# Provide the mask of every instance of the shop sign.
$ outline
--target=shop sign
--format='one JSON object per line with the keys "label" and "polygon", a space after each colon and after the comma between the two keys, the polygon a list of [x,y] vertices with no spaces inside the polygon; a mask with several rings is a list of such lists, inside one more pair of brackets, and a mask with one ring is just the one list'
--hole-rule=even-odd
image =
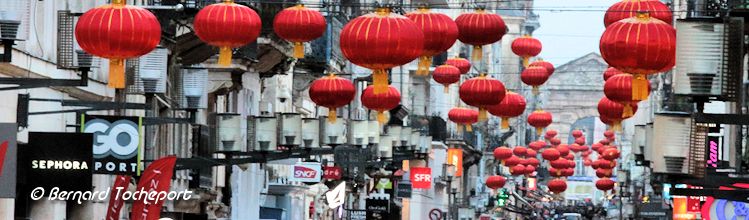
{"label": "shop sign", "polygon": [[81,116],[83,133],[90,133],[94,134],[93,153],[94,160],[93,165],[93,173],[102,174],[135,175],[140,175],[139,161],[139,157],[142,135],[141,129],[142,121],[140,117],[107,116],[87,115]]}
{"label": "shop sign", "polygon": [[292,172],[289,180],[292,181],[304,182],[313,183],[317,183],[321,181],[322,175],[322,168],[320,163],[314,162],[300,162],[292,166]]}
{"label": "shop sign", "polygon": [[348,220],[367,220],[367,211],[365,210],[347,210],[348,214]]}
{"label": "shop sign", "polygon": [[412,167],[410,170],[410,179],[412,184],[412,188],[417,189],[427,189],[431,188],[432,182],[432,175],[431,168],[427,167]]}
{"label": "shop sign", "polygon": [[342,178],[342,171],[341,167],[333,166],[326,166],[324,167],[323,168],[323,177],[324,179],[339,180]]}
{"label": "shop sign", "polygon": [[447,156],[447,164],[454,165],[456,169],[455,176],[456,177],[461,177],[463,173],[463,150],[458,148],[451,148],[453,149],[448,149]]}
{"label": "shop sign", "polygon": [[91,190],[93,163],[92,153],[93,135],[84,133],[40,133],[30,132],[28,137],[30,142],[25,146],[19,148],[19,167],[25,175],[25,185],[30,189],[41,187],[48,191],[58,186],[60,191],[86,191]]}
{"label": "shop sign", "polygon": [[345,181],[341,183],[338,186],[326,193],[326,199],[329,207],[333,209],[337,208],[345,203],[346,182]]}
{"label": "shop sign", "polygon": [[397,184],[397,195],[395,196],[402,198],[411,198],[412,190],[412,186],[410,182],[402,182]]}
{"label": "shop sign", "polygon": [[17,156],[17,147],[16,143],[17,127],[15,123],[0,123],[0,187],[0,198],[15,198],[16,190],[16,178]]}
{"label": "shop sign", "polygon": [[389,208],[390,200],[386,199],[366,199],[366,215],[367,213],[366,220],[384,220],[389,219],[389,214],[390,209]]}

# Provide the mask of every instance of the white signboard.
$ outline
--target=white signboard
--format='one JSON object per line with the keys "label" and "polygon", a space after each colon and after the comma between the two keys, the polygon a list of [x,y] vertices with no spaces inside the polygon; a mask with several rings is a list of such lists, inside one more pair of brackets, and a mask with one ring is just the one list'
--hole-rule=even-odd
{"label": "white signboard", "polygon": [[292,165],[292,172],[289,180],[292,181],[315,183],[320,182],[322,177],[322,167],[320,163],[314,162],[303,162]]}
{"label": "white signboard", "polygon": [[335,209],[344,204],[345,199],[346,183],[347,182],[342,182],[336,187],[330,191],[326,193],[326,197],[328,205],[331,209]]}

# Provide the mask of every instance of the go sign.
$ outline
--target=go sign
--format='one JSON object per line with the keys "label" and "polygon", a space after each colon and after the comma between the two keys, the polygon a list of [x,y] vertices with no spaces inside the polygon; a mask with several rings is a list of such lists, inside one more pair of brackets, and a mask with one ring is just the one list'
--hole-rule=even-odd
{"label": "go sign", "polygon": [[141,138],[140,137],[140,118],[134,117],[93,116],[89,114],[83,118],[83,133],[90,133],[94,134],[93,154],[94,162],[94,173],[138,175],[138,163],[138,157]]}

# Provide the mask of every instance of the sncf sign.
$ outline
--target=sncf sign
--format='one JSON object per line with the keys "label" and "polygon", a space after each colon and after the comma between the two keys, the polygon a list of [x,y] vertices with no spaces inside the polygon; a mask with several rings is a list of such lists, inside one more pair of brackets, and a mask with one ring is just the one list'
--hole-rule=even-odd
{"label": "sncf sign", "polygon": [[312,182],[316,183],[321,181],[322,173],[322,168],[320,163],[314,163],[306,162],[304,163],[299,163],[292,166],[292,170],[291,176],[289,180],[293,181],[306,182]]}
{"label": "sncf sign", "polygon": [[426,189],[431,188],[432,182],[432,175],[431,168],[427,167],[411,167],[410,170],[410,179],[412,184],[412,188],[417,189]]}

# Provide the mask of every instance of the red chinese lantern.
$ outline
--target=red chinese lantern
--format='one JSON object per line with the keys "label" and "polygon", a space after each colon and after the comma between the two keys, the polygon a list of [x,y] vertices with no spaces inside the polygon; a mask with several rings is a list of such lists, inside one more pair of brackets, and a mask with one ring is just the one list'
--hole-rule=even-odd
{"label": "red chinese lantern", "polygon": [[205,7],[197,13],[193,22],[193,27],[197,36],[203,41],[210,45],[219,47],[219,55],[218,64],[222,66],[230,66],[232,57],[232,48],[240,47],[256,40],[260,33],[262,23],[260,18],[254,10],[244,5],[235,4],[232,0],[221,3],[213,4]]}
{"label": "red chinese lantern", "polygon": [[613,189],[615,184],[616,183],[612,180],[608,178],[604,178],[596,181],[595,186],[596,184],[596,188],[602,191],[608,191]]}
{"label": "red chinese lantern", "polygon": [[378,8],[375,12],[360,16],[352,20],[344,26],[340,34],[340,47],[343,54],[348,60],[354,64],[373,70],[372,80],[377,94],[387,92],[388,78],[388,74],[387,69],[406,64],[414,60],[422,54],[424,35],[416,23],[404,16],[392,13],[389,8]]}
{"label": "red chinese lantern", "polygon": [[549,143],[553,146],[557,146],[561,144],[561,140],[557,138],[551,138],[550,140],[549,138]]}
{"label": "red chinese lantern", "polygon": [[568,160],[573,168],[574,166],[574,154],[568,154],[563,157]]}
{"label": "red chinese lantern", "polygon": [[567,168],[563,170],[562,171],[562,175],[565,176],[570,177],[568,176],[573,176],[574,174],[574,168]]}
{"label": "red chinese lantern", "polygon": [[580,145],[585,145],[586,141],[584,137],[580,137],[575,139],[575,144]]}
{"label": "red chinese lantern", "polygon": [[550,176],[555,177],[560,177],[564,176],[562,174],[563,170],[562,169],[558,169],[551,167],[547,169],[549,170],[548,171],[550,175]]}
{"label": "red chinese lantern", "polygon": [[384,112],[388,111],[398,106],[401,100],[401,96],[399,92],[396,88],[392,86],[388,86],[387,92],[377,94],[374,92],[375,88],[374,86],[369,86],[362,92],[361,99],[362,105],[371,110],[377,111],[377,118],[380,123],[386,123],[386,118]]}
{"label": "red chinese lantern", "polygon": [[596,175],[598,178],[602,178],[611,177],[612,175],[612,170],[608,169],[603,169],[600,168],[596,169]]}
{"label": "red chinese lantern", "polygon": [[564,169],[568,167],[569,165],[569,163],[567,159],[563,158],[560,157],[559,159],[551,161],[550,164],[551,167],[558,169]]}
{"label": "red chinese lantern", "polygon": [[470,61],[464,58],[456,57],[455,58],[451,58],[446,60],[445,64],[448,65],[454,66],[458,68],[460,70],[461,74],[466,74],[470,71],[471,67],[471,65]]}
{"label": "red chinese lantern", "polygon": [[673,16],[669,6],[657,0],[624,0],[610,6],[604,16],[604,24],[606,28],[615,22],[618,21],[636,16],[638,12],[649,12],[652,17],[660,20],[670,25],[672,24]]}
{"label": "red chinese lantern", "polygon": [[503,161],[504,165],[504,166],[511,167],[515,166],[519,164],[520,164],[521,160],[522,159],[514,155],[509,158]]}
{"label": "red chinese lantern", "polygon": [[616,167],[616,161],[611,160],[613,161],[603,159],[599,159],[594,163],[597,163],[597,168],[606,169],[612,169]]}
{"label": "red chinese lantern", "polygon": [[551,113],[543,111],[544,110],[536,110],[528,116],[527,120],[529,124],[533,127],[535,127],[538,135],[542,134],[544,128],[545,128],[551,124],[553,120]]}
{"label": "red chinese lantern", "polygon": [[537,151],[536,151],[532,149],[527,149],[525,154],[527,157],[531,157],[531,158],[535,159],[536,155],[537,155]]}
{"label": "red chinese lantern", "polygon": [[523,58],[523,66],[528,68],[529,62],[529,58],[537,56],[541,52],[542,48],[542,44],[539,40],[528,35],[524,35],[524,36],[517,38],[512,42],[511,47],[512,51],[517,55]]}
{"label": "red chinese lantern", "polygon": [[555,130],[547,130],[545,134],[545,138],[548,139],[550,139],[556,137],[558,134],[559,133]]}
{"label": "red chinese lantern", "polygon": [[507,147],[501,146],[503,147],[498,147],[493,151],[493,155],[495,159],[496,160],[503,161],[508,159],[513,156],[513,150]]}
{"label": "red chinese lantern", "polygon": [[489,12],[483,9],[477,9],[475,12],[465,13],[457,17],[455,21],[458,27],[459,31],[458,39],[465,44],[473,45],[473,49],[472,60],[476,61],[481,60],[483,55],[482,46],[500,41],[507,31],[507,26],[501,17],[497,14]]}
{"label": "red chinese lantern", "polygon": [[667,23],[660,20],[651,18],[648,13],[638,13],[636,17],[626,19],[618,21],[610,25],[604,32],[600,41],[600,49],[603,59],[611,66],[625,73],[634,74],[634,79],[632,82],[632,100],[642,100],[647,99],[647,88],[648,84],[645,75],[668,71],[675,65],[676,39],[676,32],[674,28]]}
{"label": "red chinese lantern", "polygon": [[[634,113],[633,108],[637,106],[637,103],[641,100],[633,100],[635,99],[632,92],[634,76],[627,74],[620,74],[613,76],[606,81],[604,85],[604,93],[609,100],[622,104],[624,107],[623,117],[631,117]],[[649,96],[650,90],[650,85],[646,78],[647,87],[645,97]],[[612,118],[608,117],[611,119],[615,119],[620,117]]]}
{"label": "red chinese lantern", "polygon": [[622,74],[624,73],[615,68],[611,67],[610,67],[606,69],[603,74],[604,81],[606,81],[610,78],[615,75]]}
{"label": "red chinese lantern", "polygon": [[541,154],[543,159],[547,160],[548,161],[554,161],[560,158],[560,154],[559,151],[553,148],[547,148],[549,149],[544,149]]}
{"label": "red chinese lantern", "polygon": [[487,108],[499,104],[504,99],[506,90],[502,82],[498,80],[488,77],[484,74],[482,74],[478,77],[470,79],[462,83],[459,90],[460,99],[467,104],[479,108],[479,121],[487,120]]}
{"label": "red chinese lantern", "polygon": [[350,80],[342,78],[332,74],[316,80],[310,85],[309,94],[311,100],[318,105],[328,108],[328,120],[331,122],[335,122],[337,116],[336,112],[337,108],[342,107],[350,103],[355,98],[355,89],[353,84]]}
{"label": "red chinese lantern", "polygon": [[536,171],[536,167],[531,165],[527,165],[526,167],[525,165],[525,170],[524,170],[526,175],[531,175]]}
{"label": "red chinese lantern", "polygon": [[450,65],[441,65],[436,67],[433,73],[433,79],[438,83],[442,84],[444,87],[444,91],[445,93],[449,92],[449,88],[450,84],[456,83],[460,81],[461,75],[460,69],[454,66]]}
{"label": "red chinese lantern", "polygon": [[568,145],[568,147],[572,152],[576,152],[575,153],[580,151],[580,145],[576,144],[578,143],[574,143],[570,145]]}
{"label": "red chinese lantern", "polygon": [[615,132],[610,130],[608,130],[604,132],[604,137],[606,137],[607,139],[611,139],[610,140],[615,138]]}
{"label": "red chinese lantern", "polygon": [[584,135],[583,131],[579,130],[575,130],[573,131],[572,131],[571,135],[575,138],[579,138],[583,136]]}
{"label": "red chinese lantern", "polygon": [[467,132],[472,132],[472,125],[478,121],[478,113],[476,110],[465,108],[457,107],[452,109],[448,112],[448,116],[449,120],[461,126],[465,126]]}
{"label": "red chinese lantern", "polygon": [[610,144],[610,141],[607,139],[603,139],[598,142],[605,146]]}
{"label": "red chinese lantern", "polygon": [[510,170],[511,175],[516,176],[522,175],[525,174],[525,167],[527,166],[520,164],[516,164],[518,165],[512,166],[512,168]]}
{"label": "red chinese lantern", "polygon": [[488,109],[489,113],[502,118],[501,127],[503,129],[509,128],[510,123],[509,119],[522,115],[525,110],[527,104],[525,99],[522,95],[509,91],[507,91],[504,97],[501,102],[497,105],[490,106]]}
{"label": "red chinese lantern", "polygon": [[111,4],[100,6],[89,10],[78,19],[75,30],[75,38],[83,50],[90,54],[100,57],[109,59],[109,77],[108,86],[114,88],[125,88],[125,59],[134,58],[147,54],[159,44],[161,36],[161,28],[158,20],[151,12],[139,7],[126,5],[126,0],[113,0]]}
{"label": "red chinese lantern", "polygon": [[529,144],[529,148],[530,148],[534,150],[538,151],[546,147],[546,142],[542,141],[534,141],[530,143]]}
{"label": "red chinese lantern", "polygon": [[445,14],[432,12],[427,8],[419,8],[417,11],[406,14],[407,17],[416,23],[416,24],[424,34],[424,39],[423,50],[419,59],[418,68],[415,74],[424,76],[429,74],[429,68],[431,65],[433,55],[434,56],[442,53],[449,49],[455,42],[458,36],[458,28],[454,21]]}
{"label": "red chinese lantern", "polygon": [[560,152],[560,156],[564,157],[568,155],[570,152],[570,150],[567,145],[563,144],[561,144],[554,148],[556,149]]}
{"label": "red chinese lantern", "polygon": [[601,154],[604,159],[609,160],[615,160],[619,158],[620,156],[620,152],[618,149],[614,148],[606,148],[608,149],[604,150],[602,154]]}
{"label": "red chinese lantern", "polygon": [[536,156],[529,158],[526,160],[527,165],[535,166],[536,167],[540,165],[540,161],[539,160],[534,157]]}
{"label": "red chinese lantern", "polygon": [[501,188],[505,185],[506,181],[506,178],[502,176],[496,175],[492,176],[489,176],[486,180],[486,186],[491,189],[496,189]]}
{"label": "red chinese lantern", "polygon": [[583,164],[585,165],[583,166],[591,166],[593,162],[591,162],[593,161],[589,159],[585,159]]}
{"label": "red chinese lantern", "polygon": [[585,158],[586,158],[593,152],[589,149],[587,149],[580,154]]}
{"label": "red chinese lantern", "polygon": [[515,146],[513,149],[514,156],[515,155],[519,157],[523,157],[526,156],[527,148],[526,148],[522,146]]}
{"label": "red chinese lantern", "polygon": [[610,119],[613,121],[614,130],[621,130],[621,121],[625,119],[630,118],[637,110],[637,105],[632,106],[632,114],[628,114],[625,111],[625,106],[616,102],[614,102],[603,96],[598,103],[598,110],[599,114],[602,117]]}
{"label": "red chinese lantern", "polygon": [[561,179],[554,179],[550,181],[549,181],[547,185],[548,188],[550,192],[558,194],[563,192],[567,189],[567,185],[565,180]]}
{"label": "red chinese lantern", "polygon": [[293,43],[294,45],[294,51],[293,56],[296,58],[304,58],[304,42],[308,42],[316,39],[322,36],[326,30],[326,19],[319,11],[310,9],[301,4],[285,9],[276,14],[273,25],[275,33],[281,38]]}
{"label": "red chinese lantern", "polygon": [[539,66],[546,68],[547,72],[547,73],[550,77],[555,71],[555,69],[554,65],[549,62],[539,59],[528,65],[530,66],[528,67]]}
{"label": "red chinese lantern", "polygon": [[539,86],[543,85],[548,79],[549,75],[546,68],[539,66],[532,66],[527,68],[521,72],[521,80],[524,84],[532,86],[532,91],[534,95],[539,95]]}

